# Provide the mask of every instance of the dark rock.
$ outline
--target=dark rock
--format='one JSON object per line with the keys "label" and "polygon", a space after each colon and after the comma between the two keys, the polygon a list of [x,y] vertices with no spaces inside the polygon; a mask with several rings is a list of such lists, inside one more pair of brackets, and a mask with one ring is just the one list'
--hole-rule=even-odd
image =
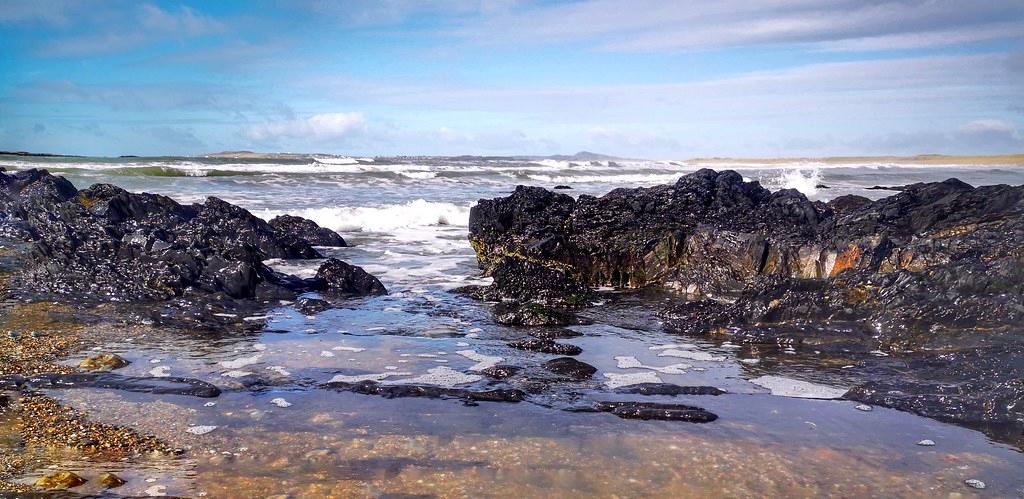
{"label": "dark rock", "polygon": [[674,396],[683,395],[708,395],[717,396],[727,392],[715,387],[707,386],[685,386],[663,383],[642,383],[618,388],[615,392],[625,394]]}
{"label": "dark rock", "polygon": [[499,380],[510,378],[520,372],[522,368],[512,365],[497,365],[481,370],[480,372],[488,377]]}
{"label": "dark rock", "polygon": [[348,264],[340,260],[329,258],[318,270],[316,276],[318,289],[329,291],[359,295],[387,295],[387,290],[377,278],[365,272],[362,268]]}
{"label": "dark rock", "polygon": [[572,188],[571,186],[565,185],[557,185],[553,188],[556,190],[571,190]]}
{"label": "dark rock", "polygon": [[815,187],[817,189],[830,189],[830,186],[823,184],[816,184]]}
{"label": "dark rock", "polygon": [[541,329],[533,329],[528,332],[530,336],[542,339],[569,339],[583,336],[582,333],[570,329],[560,328],[545,328]]}
{"label": "dark rock", "polygon": [[569,357],[561,357],[545,362],[543,366],[547,370],[560,375],[576,379],[587,379],[597,372],[597,368],[585,363]]}
{"label": "dark rock", "polygon": [[507,302],[496,305],[494,313],[494,320],[500,324],[518,326],[562,326],[570,324],[574,321],[571,316],[565,312],[540,304],[531,302],[525,303]]}
{"label": "dark rock", "polygon": [[857,211],[872,203],[870,199],[862,196],[854,195],[844,195],[833,199],[826,204],[836,214],[842,215]]}
{"label": "dark rock", "polygon": [[52,373],[44,373],[30,376],[9,375],[0,378],[0,389],[11,390],[23,390],[87,388],[113,389],[141,393],[192,396],[203,398],[214,398],[220,395],[220,389],[209,383],[197,379],[172,377],[136,377],[122,376],[110,373],[72,373],[68,374]]}
{"label": "dark rock", "polygon": [[558,355],[577,355],[583,352],[581,348],[574,345],[555,342],[556,341],[535,338],[532,338],[509,343],[508,346],[518,349]]}
{"label": "dark rock", "polygon": [[308,316],[311,315],[315,315],[332,308],[332,305],[328,302],[324,300],[316,298],[301,298],[296,302],[295,306],[301,313]]}
{"label": "dark rock", "polygon": [[[868,404],[893,407],[976,428],[1018,444],[1024,444],[1024,393],[1015,381],[1024,338],[1024,186],[993,185],[976,188],[955,179],[890,188],[894,195],[874,201],[858,196],[841,196],[828,203],[812,202],[795,190],[769,191],[734,172],[703,170],[681,177],[674,185],[614,190],[601,197],[582,195],[577,199],[539,188],[519,187],[509,197],[480,201],[471,213],[469,237],[482,268],[496,276],[492,286],[474,293],[485,298],[524,303],[541,294],[550,304],[569,292],[556,283],[574,283],[575,289],[609,286],[624,288],[654,287],[679,292],[662,314],[667,332],[714,336],[752,346],[801,348],[821,353],[821,369],[857,364],[858,384],[849,395]],[[889,354],[898,368],[878,361],[878,350]],[[942,356],[976,360],[950,361]],[[785,368],[786,359],[771,361]]]}
{"label": "dark rock", "polygon": [[378,395],[387,398],[399,398],[414,397],[459,399],[472,402],[504,402],[515,403],[525,400],[526,394],[520,390],[510,389],[501,389],[482,391],[426,385],[398,384],[383,384],[372,381],[364,381],[356,383],[338,382],[327,383],[321,386],[326,389],[351,392],[369,395]]}
{"label": "dark rock", "polygon": [[267,259],[321,258],[312,243],[337,242],[328,231],[298,217],[280,218],[275,227],[239,207],[213,197],[198,205],[182,205],[165,196],[130,192],[112,185],[98,184],[80,192],[64,179],[40,170],[28,170],[12,174],[0,173],[0,232],[33,240],[33,247],[23,268],[11,278],[11,288],[29,296],[61,295],[87,301],[155,302],[187,297],[199,301],[206,297],[218,304],[231,301],[293,297],[297,293],[322,289],[339,289],[346,293],[378,292],[383,288],[370,276],[329,261],[323,279],[301,279],[275,272],[261,262]]}
{"label": "dark rock", "polygon": [[6,407],[10,404],[11,400],[9,395],[1,393],[0,394],[0,409],[2,409]]}
{"label": "dark rock", "polygon": [[342,237],[332,230],[322,227],[310,220],[295,216],[287,215],[283,215],[273,218],[269,223],[282,238],[297,241],[305,241],[315,246],[346,247],[347,243]]}
{"label": "dark rock", "polygon": [[700,423],[714,422],[719,416],[698,407],[676,404],[667,404],[647,402],[628,402],[608,401],[606,402],[598,402],[593,406],[593,410],[599,412],[607,412],[624,419],[660,420],[665,421],[680,421]]}

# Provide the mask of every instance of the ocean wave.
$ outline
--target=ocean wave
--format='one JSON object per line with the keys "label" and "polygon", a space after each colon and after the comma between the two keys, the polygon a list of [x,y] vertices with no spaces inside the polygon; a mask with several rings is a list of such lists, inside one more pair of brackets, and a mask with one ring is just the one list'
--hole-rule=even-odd
{"label": "ocean wave", "polygon": [[814,167],[810,168],[792,168],[780,171],[777,175],[770,177],[760,179],[765,187],[771,190],[794,189],[802,193],[807,196],[813,196],[817,194],[818,187],[822,182],[822,173],[820,168]]}
{"label": "ocean wave", "polygon": [[405,203],[375,206],[309,208],[289,211],[267,210],[254,213],[266,220],[285,213],[310,219],[322,226],[341,232],[392,232],[399,229],[434,226],[453,226],[464,227],[468,226],[470,205],[460,205],[452,203],[434,202],[419,199]]}

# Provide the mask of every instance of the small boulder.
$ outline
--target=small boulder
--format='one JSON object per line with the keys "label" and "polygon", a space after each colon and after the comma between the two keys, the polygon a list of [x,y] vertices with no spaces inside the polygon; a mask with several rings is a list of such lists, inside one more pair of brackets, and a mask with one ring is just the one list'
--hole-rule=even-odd
{"label": "small boulder", "polygon": [[511,365],[496,365],[482,370],[481,373],[491,378],[501,380],[506,379],[518,373],[521,369],[520,367]]}
{"label": "small boulder", "polygon": [[281,215],[269,221],[270,226],[275,230],[282,239],[289,239],[304,240],[315,246],[347,247],[347,243],[341,236],[332,230],[322,227],[310,220],[300,217],[289,215]]}
{"label": "small boulder", "polygon": [[544,364],[544,368],[556,374],[576,379],[584,379],[589,378],[597,372],[597,368],[588,364],[569,357],[561,357],[549,361]]}
{"label": "small boulder", "polygon": [[80,486],[88,481],[73,472],[65,471],[58,471],[46,475],[38,479],[34,484],[38,487],[49,490],[64,490]]}
{"label": "small boulder", "polygon": [[119,487],[125,484],[127,482],[118,476],[112,473],[104,473],[97,478],[97,482],[101,484],[105,489],[111,489]]}
{"label": "small boulder", "polygon": [[79,367],[88,371],[110,371],[122,368],[128,366],[130,362],[115,354],[104,353],[91,356],[81,361]]}
{"label": "small boulder", "polygon": [[317,285],[320,289],[357,295],[387,295],[387,290],[379,280],[359,267],[355,266],[334,258],[330,258],[320,266],[316,275]]}

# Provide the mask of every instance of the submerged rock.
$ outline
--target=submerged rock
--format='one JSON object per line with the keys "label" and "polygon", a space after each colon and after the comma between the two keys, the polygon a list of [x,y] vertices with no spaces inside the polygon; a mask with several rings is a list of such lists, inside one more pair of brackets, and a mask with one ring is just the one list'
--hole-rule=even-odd
{"label": "submerged rock", "polygon": [[127,366],[131,363],[115,354],[97,354],[81,361],[79,367],[85,370],[92,371],[109,371],[119,369]]}
{"label": "submerged rock", "polygon": [[110,489],[119,487],[125,485],[127,482],[123,479],[112,473],[105,473],[97,477],[96,481],[105,488]]}
{"label": "submerged rock", "polygon": [[718,416],[699,407],[677,404],[668,404],[648,402],[623,402],[610,401],[606,402],[597,402],[592,409],[598,412],[607,412],[625,419],[659,420],[666,421],[680,421],[700,423],[712,422],[716,420]]}
{"label": "submerged rock", "polygon": [[171,377],[155,377],[149,378],[122,376],[110,373],[45,373],[29,376],[12,375],[0,377],[0,388],[5,390],[91,388],[111,389],[142,393],[193,396],[203,398],[214,398],[220,395],[220,388],[199,379]]}
{"label": "submerged rock", "polygon": [[383,384],[375,381],[368,380],[359,382],[330,382],[322,385],[323,388],[340,391],[346,391],[369,395],[378,395],[387,398],[396,398],[415,397],[460,399],[472,402],[504,402],[515,403],[525,400],[526,394],[520,390],[514,389],[500,389],[480,391],[468,389],[430,385],[406,384]]}
{"label": "submerged rock", "polygon": [[88,481],[73,472],[67,471],[58,471],[46,475],[38,479],[35,483],[36,486],[47,490],[64,490],[77,487],[85,484]]}

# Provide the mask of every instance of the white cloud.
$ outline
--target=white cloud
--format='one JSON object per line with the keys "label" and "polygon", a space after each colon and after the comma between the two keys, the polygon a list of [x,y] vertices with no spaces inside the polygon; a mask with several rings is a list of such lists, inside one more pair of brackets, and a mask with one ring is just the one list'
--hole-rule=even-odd
{"label": "white cloud", "polygon": [[967,123],[960,128],[960,133],[973,134],[981,134],[994,133],[1014,135],[1017,130],[1014,125],[1005,121],[994,119],[981,119]]}
{"label": "white cloud", "polygon": [[[112,15],[116,18],[91,20],[99,25],[94,29],[90,29],[87,34],[52,39],[38,47],[37,54],[47,57],[78,57],[120,53],[164,41],[203,37],[224,32],[227,28],[223,23],[187,7],[182,6],[177,12],[166,10],[151,4],[144,4],[123,14],[119,9]],[[58,10],[48,15],[57,19],[60,15],[71,16]]]}
{"label": "white cloud", "polygon": [[[877,48],[906,48],[910,46],[943,46],[951,43],[969,43],[994,39],[1020,39],[1024,34],[1024,5],[1017,0],[996,0],[984,2],[963,2],[959,0],[885,0],[868,2],[857,0],[738,0],[711,2],[700,0],[635,0],[627,3],[614,0],[590,0],[567,3],[538,4],[509,13],[473,19],[454,33],[488,43],[514,41],[525,43],[591,40],[600,48],[619,51],[670,51],[787,43],[830,44],[841,41],[860,40]],[[898,44],[893,47],[878,45],[888,41]]]}
{"label": "white cloud", "polygon": [[247,134],[249,138],[259,141],[286,139],[303,139],[316,141],[320,140],[341,138],[365,132],[367,121],[363,114],[356,112],[338,112],[317,114],[305,119],[300,119],[271,122],[255,125],[249,128]]}

